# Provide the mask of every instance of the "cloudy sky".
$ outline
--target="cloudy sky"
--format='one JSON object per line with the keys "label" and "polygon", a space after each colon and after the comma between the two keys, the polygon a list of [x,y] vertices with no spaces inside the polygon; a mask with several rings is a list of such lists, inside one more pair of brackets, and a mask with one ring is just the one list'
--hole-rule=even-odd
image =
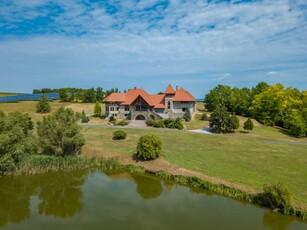
{"label": "cloudy sky", "polygon": [[31,92],[33,88],[50,87],[94,87],[101,86],[105,88],[117,87],[122,90],[136,86],[141,87],[153,93],[164,89],[168,83],[181,86],[189,90],[197,97],[201,97],[217,84],[226,84],[239,87],[253,87],[257,82],[265,81],[271,84],[279,82],[287,86],[294,86],[302,90],[307,88],[307,0],[301,0],[183,0],[18,0],[0,0],[0,91]]}

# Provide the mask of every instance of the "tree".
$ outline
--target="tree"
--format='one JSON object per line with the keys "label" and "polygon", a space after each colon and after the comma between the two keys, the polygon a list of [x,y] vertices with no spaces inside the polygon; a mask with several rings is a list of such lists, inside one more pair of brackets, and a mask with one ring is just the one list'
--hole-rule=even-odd
{"label": "tree", "polygon": [[43,94],[38,102],[36,106],[36,113],[49,113],[51,110],[51,105],[50,107],[49,101],[47,96]]}
{"label": "tree", "polygon": [[228,125],[226,125],[229,121],[229,115],[225,107],[226,106],[219,106],[211,113],[210,118],[210,122],[209,124],[212,131],[212,132],[217,133],[221,133],[226,131],[225,128]]}
{"label": "tree", "polygon": [[89,88],[91,89],[86,90],[84,94],[84,98],[83,102],[86,103],[95,103],[96,101],[96,92],[94,88]]}
{"label": "tree", "polygon": [[100,117],[101,115],[101,106],[99,102],[100,101],[96,101],[94,108],[94,116],[96,117]]}
{"label": "tree", "polygon": [[231,132],[236,129],[238,129],[240,125],[239,120],[237,116],[233,114],[233,115],[230,116],[230,119],[229,132]]}
{"label": "tree", "polygon": [[191,121],[191,114],[189,109],[186,109],[186,110],[183,116],[183,119],[187,122]]}
{"label": "tree", "polygon": [[84,110],[82,110],[81,117],[81,121],[82,123],[86,123],[89,122],[89,117],[87,116],[86,115]]}
{"label": "tree", "polygon": [[307,124],[303,117],[302,113],[296,110],[292,110],[285,121],[285,128],[287,128],[288,129],[290,134],[297,137],[303,137],[307,136]]}
{"label": "tree", "polygon": [[67,89],[62,88],[62,89],[59,90],[59,98],[61,102],[67,102],[68,100],[68,93]]}
{"label": "tree", "polygon": [[77,125],[78,118],[72,109],[61,107],[54,114],[44,117],[43,116],[43,121],[37,123],[37,133],[39,137],[39,148],[38,152],[43,154],[56,155],[67,155],[76,154],[80,153],[81,149],[85,142],[84,136],[80,133],[80,128],[78,124]]}
{"label": "tree", "polygon": [[137,157],[143,160],[152,160],[157,158],[161,155],[160,154],[162,147],[162,142],[160,138],[158,136],[154,135],[143,135],[145,136],[141,136],[138,142],[137,149]]}
{"label": "tree", "polygon": [[102,88],[100,87],[99,86],[96,90],[96,100],[100,102],[100,100],[101,102],[104,97],[104,93]]}
{"label": "tree", "polygon": [[213,111],[219,106],[223,104],[227,108],[229,107],[229,103],[230,103],[229,99],[231,95],[232,91],[230,86],[224,85],[219,85],[216,87],[207,94],[206,93],[204,101],[205,104],[205,108],[209,111]]}
{"label": "tree", "polygon": [[249,117],[244,123],[244,129],[247,130],[253,130],[254,126],[254,125],[251,119]]}
{"label": "tree", "polygon": [[0,174],[5,172],[14,170],[16,166],[24,155],[34,153],[36,144],[35,143],[35,139],[30,131],[33,129],[33,124],[31,119],[28,114],[23,114],[19,112],[10,113],[7,115],[0,111]]}

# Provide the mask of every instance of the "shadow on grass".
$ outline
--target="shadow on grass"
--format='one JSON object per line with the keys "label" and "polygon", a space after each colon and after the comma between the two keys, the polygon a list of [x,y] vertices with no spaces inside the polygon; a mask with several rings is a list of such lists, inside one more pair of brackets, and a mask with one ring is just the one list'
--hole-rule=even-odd
{"label": "shadow on grass", "polygon": [[136,162],[142,162],[151,161],[154,159],[149,160],[151,159],[145,160],[137,156],[137,153],[134,153],[132,156],[132,160],[134,160]]}
{"label": "shadow on grass", "polygon": [[246,131],[238,131],[241,133],[248,134],[250,132]]}

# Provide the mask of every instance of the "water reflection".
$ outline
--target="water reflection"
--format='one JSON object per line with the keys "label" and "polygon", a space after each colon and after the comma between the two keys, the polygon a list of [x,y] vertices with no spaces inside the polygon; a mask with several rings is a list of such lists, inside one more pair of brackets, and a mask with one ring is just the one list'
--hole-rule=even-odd
{"label": "water reflection", "polygon": [[46,182],[40,189],[39,196],[40,200],[39,207],[39,214],[43,214],[47,216],[70,217],[81,211],[84,206],[82,202],[83,193],[80,188],[85,182],[85,171],[79,171],[74,173],[67,173],[63,172],[52,175],[48,175],[48,178],[44,178]]}
{"label": "water reflection", "polygon": [[30,207],[29,209],[30,201],[30,197],[33,192],[33,190],[23,178],[19,177],[13,178],[8,177],[1,178],[0,189],[0,228],[10,223],[19,223],[30,216]]}
{"label": "water reflection", "polygon": [[161,182],[159,179],[148,176],[141,175],[135,174],[131,174],[132,178],[133,178],[137,185],[137,193],[143,198],[147,200],[148,199],[153,199],[159,197],[161,194],[163,189],[162,188]]}
{"label": "water reflection", "polygon": [[288,229],[289,225],[293,222],[294,218],[294,217],[289,216],[280,214],[281,213],[277,213],[270,211],[266,211],[263,216],[263,224],[273,230],[284,230]]}
{"label": "water reflection", "polygon": [[0,178],[0,228],[10,223],[18,223],[30,217],[30,200],[32,196],[38,196],[40,201],[38,206],[39,214],[48,216],[67,217],[72,216],[81,211],[84,205],[82,201],[83,194],[81,188],[85,181],[87,172],[85,171],[79,171],[75,172],[60,172],[31,176],[21,176],[15,177],[9,176]]}

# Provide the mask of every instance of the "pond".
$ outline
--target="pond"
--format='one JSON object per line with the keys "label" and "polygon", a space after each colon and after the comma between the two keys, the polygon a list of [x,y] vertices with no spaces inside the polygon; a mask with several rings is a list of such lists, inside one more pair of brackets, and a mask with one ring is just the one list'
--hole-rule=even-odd
{"label": "pond", "polygon": [[42,229],[46,230],[51,229],[122,229],[145,229],[177,229],[270,229],[275,230],[298,229],[307,229],[307,223],[297,218],[283,215],[278,213],[217,195],[206,191],[193,189],[162,181],[152,176],[140,174],[130,174],[122,171],[113,172],[89,171],[57,172],[31,176],[10,176],[0,177],[0,229]]}

